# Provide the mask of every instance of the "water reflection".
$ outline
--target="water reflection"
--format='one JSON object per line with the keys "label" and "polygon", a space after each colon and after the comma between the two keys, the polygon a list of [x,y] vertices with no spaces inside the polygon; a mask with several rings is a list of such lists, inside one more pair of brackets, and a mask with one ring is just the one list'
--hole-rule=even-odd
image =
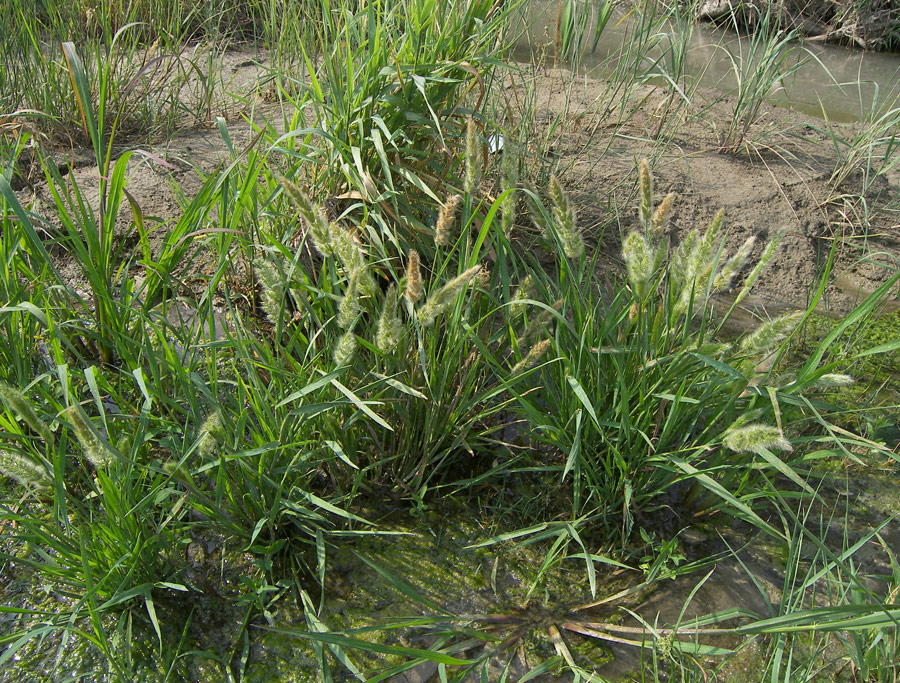
{"label": "water reflection", "polygon": [[[796,73],[785,79],[769,98],[772,103],[793,108],[809,115],[837,122],[849,122],[861,119],[873,106],[883,107],[893,102],[900,93],[900,56],[803,41],[801,50],[794,50],[794,59],[802,59],[806,62]],[[750,52],[749,41],[702,23],[687,30],[686,75],[704,86],[727,92],[736,87],[733,61]],[[633,13],[619,12],[610,20],[594,51],[590,50],[591,38],[585,40],[586,46],[577,61],[578,72],[601,77],[612,73],[620,56],[628,52],[627,42],[634,43],[634,28],[642,18]],[[528,61],[535,50],[552,42],[557,33],[558,3],[540,1],[527,4],[515,57]],[[650,44],[654,46],[643,59],[649,75],[665,63],[664,53],[668,47],[681,41],[682,31],[674,22],[663,20],[654,25]],[[588,17],[587,28],[592,27],[593,17]]]}

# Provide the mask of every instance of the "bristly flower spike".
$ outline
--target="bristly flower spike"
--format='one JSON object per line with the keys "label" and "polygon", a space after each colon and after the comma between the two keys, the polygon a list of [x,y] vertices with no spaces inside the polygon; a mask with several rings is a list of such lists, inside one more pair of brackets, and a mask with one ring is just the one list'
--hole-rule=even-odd
{"label": "bristly flower spike", "polygon": [[778,344],[791,333],[805,316],[805,311],[797,311],[782,315],[761,325],[754,331],[742,339],[739,345],[742,351],[752,356],[765,356]]}
{"label": "bristly flower spike", "polygon": [[391,354],[399,344],[403,331],[402,324],[398,316],[398,298],[396,286],[392,284],[386,293],[384,299],[384,304],[377,328],[375,339],[375,346],[384,354]]}
{"label": "bristly flower spike", "polygon": [[217,410],[209,415],[200,426],[200,441],[197,451],[201,458],[206,459],[213,455],[224,439],[225,435],[221,417],[221,411]]}
{"label": "bristly flower spike", "polygon": [[668,193],[653,213],[650,223],[650,230],[651,236],[655,239],[661,236],[671,216],[675,197],[675,193]]}
{"label": "bristly flower spike", "polygon": [[334,361],[336,366],[343,366],[351,360],[356,350],[357,346],[356,337],[352,329],[347,331],[340,337],[334,353]]}
{"label": "bristly flower spike", "polygon": [[645,229],[649,230],[652,223],[652,200],[653,188],[652,177],[647,159],[641,159],[639,166],[640,196],[639,214],[640,220]]}
{"label": "bristly flower spike", "polygon": [[408,258],[406,289],[405,295],[409,302],[414,305],[424,296],[424,289],[421,275],[420,260],[419,253],[415,250],[410,250]]}
{"label": "bristly flower spike", "polygon": [[320,207],[316,206],[308,196],[295,183],[283,177],[281,182],[286,194],[297,209],[307,229],[314,246],[321,255],[326,257],[334,255],[335,251],[331,233],[331,226]]}
{"label": "bristly flower spike", "polygon": [[814,386],[817,388],[841,388],[851,386],[855,383],[855,379],[851,376],[846,374],[830,373],[825,373],[814,382]]}
{"label": "bristly flower spike", "polygon": [[504,235],[509,236],[515,222],[515,199],[512,190],[516,187],[517,181],[517,174],[512,153],[510,151],[510,145],[506,144],[503,149],[502,168],[503,175],[501,189],[505,195],[501,201],[501,227]]}
{"label": "bristly flower spike", "polygon": [[253,265],[260,287],[260,303],[264,313],[271,323],[277,325],[282,312],[282,305],[284,297],[285,288],[280,274],[273,263],[266,256],[255,258]]}
{"label": "bristly flower spike", "polygon": [[73,405],[65,411],[77,439],[83,450],[85,458],[97,469],[101,469],[111,464],[112,460],[112,455],[102,441],[94,428],[79,406]]}
{"label": "bristly flower spike", "polygon": [[774,256],[784,236],[784,230],[780,230],[769,242],[764,249],[762,254],[759,260],[750,272],[745,280],[744,284],[734,301],[733,306],[737,307],[749,293],[762,271],[767,266]]}
{"label": "bristly flower spike", "polygon": [[650,285],[655,273],[657,262],[656,251],[649,243],[646,237],[635,229],[626,238],[623,245],[623,257],[625,262],[628,279],[637,302],[644,302],[650,292]]}
{"label": "bristly flower spike", "polygon": [[361,309],[359,293],[360,273],[360,268],[356,267],[350,274],[346,290],[339,304],[338,311],[337,322],[340,327],[345,330],[349,329],[355,321],[358,314]]}
{"label": "bristly flower spike", "polygon": [[726,448],[739,453],[755,453],[760,454],[765,450],[773,450],[792,451],[792,445],[776,427],[758,423],[757,423],[731,429],[724,435],[722,443]]}
{"label": "bristly flower spike", "polygon": [[525,305],[523,301],[534,298],[534,281],[531,272],[523,278],[513,295],[509,307],[510,317],[515,318],[525,312]]}
{"label": "bristly flower spike", "polygon": [[584,243],[576,220],[575,211],[568,197],[562,188],[561,184],[555,175],[550,176],[549,194],[553,208],[554,223],[564,252],[569,259],[576,259],[584,254]]}
{"label": "bristly flower spike", "polygon": [[544,339],[531,347],[525,357],[514,366],[511,370],[511,375],[515,376],[531,369],[536,366],[544,354],[552,343],[550,339]]}
{"label": "bristly flower spike", "polygon": [[738,250],[721,268],[713,281],[712,288],[712,293],[716,293],[729,289],[734,278],[744,267],[749,259],[756,241],[755,237],[751,236],[744,242]]}
{"label": "bristly flower spike", "polygon": [[54,443],[54,436],[49,426],[39,417],[31,404],[20,390],[4,382],[0,382],[0,398],[36,433],[42,438],[50,448]]}
{"label": "bristly flower spike", "polygon": [[23,454],[4,450],[0,450],[0,473],[15,479],[23,486],[29,486],[39,489],[47,488],[51,484],[51,479],[45,467]]}
{"label": "bristly flower spike", "polygon": [[482,266],[478,265],[467,270],[444,285],[429,297],[425,304],[419,310],[417,316],[420,324],[427,327],[433,324],[438,316],[444,313],[455,304],[457,295],[481,272]]}
{"label": "bristly flower spike", "polygon": [[462,195],[455,194],[448,198],[439,211],[438,219],[436,224],[434,241],[436,246],[443,247],[449,245],[452,240],[452,229],[454,224],[457,211],[462,201]]}

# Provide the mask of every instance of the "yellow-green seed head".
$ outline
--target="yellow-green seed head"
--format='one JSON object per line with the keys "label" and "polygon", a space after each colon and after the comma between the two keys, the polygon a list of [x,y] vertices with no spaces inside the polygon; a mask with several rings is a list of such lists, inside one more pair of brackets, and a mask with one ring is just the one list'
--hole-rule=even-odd
{"label": "yellow-green seed head", "polygon": [[30,402],[19,389],[0,381],[0,399],[30,427],[32,431],[41,436],[47,445],[52,447],[54,443],[54,436],[48,424],[39,417]]}
{"label": "yellow-green seed head", "polygon": [[375,345],[383,354],[391,354],[399,344],[403,331],[403,327],[398,315],[398,297],[395,285],[391,285],[385,295],[384,304],[377,328],[375,339]]}
{"label": "yellow-green seed head", "polygon": [[651,233],[655,236],[659,236],[664,230],[671,216],[675,197],[675,193],[668,193],[654,212],[651,219]]}
{"label": "yellow-green seed head", "polygon": [[332,223],[329,228],[334,252],[340,260],[344,268],[347,272],[351,271],[355,266],[359,266],[363,256],[358,245],[354,241],[352,236],[349,231],[336,223]]}
{"label": "yellow-green seed head", "polygon": [[759,260],[750,272],[745,280],[744,284],[737,296],[733,305],[738,306],[748,294],[763,270],[770,262],[774,256],[784,236],[784,230],[780,230],[769,242],[766,246]]}
{"label": "yellow-green seed head", "polygon": [[0,473],[12,478],[24,486],[39,489],[47,488],[51,483],[51,479],[45,467],[31,458],[21,453],[4,450],[0,450]]}
{"label": "yellow-green seed head", "polygon": [[734,278],[744,267],[749,259],[755,244],[755,237],[752,236],[745,241],[734,255],[729,259],[725,263],[717,274],[712,285],[712,292],[717,293],[725,290],[729,288]]}
{"label": "yellow-green seed head", "polygon": [[420,324],[427,327],[433,324],[437,318],[455,305],[457,297],[481,271],[483,267],[479,265],[469,269],[445,284],[428,298],[425,304],[418,311],[417,316]]}
{"label": "yellow-green seed head", "polygon": [[65,411],[68,420],[73,429],[75,436],[82,448],[84,456],[96,469],[103,469],[112,463],[112,454],[102,441],[99,435],[79,406],[73,405]]}
{"label": "yellow-green seed head", "polygon": [[202,458],[206,458],[212,455],[219,447],[221,442],[225,440],[225,433],[222,418],[221,411],[217,411],[210,413],[201,425],[199,431],[201,440],[198,446],[198,453]]}
{"label": "yellow-green seed head", "polygon": [[334,354],[334,362],[336,366],[342,366],[351,360],[356,350],[357,345],[356,336],[351,329],[344,333],[340,338],[336,346]]}
{"label": "yellow-green seed head", "polygon": [[639,216],[642,225],[647,229],[651,228],[652,218],[652,200],[653,190],[652,177],[647,159],[641,159],[639,166],[640,196]]}
{"label": "yellow-green seed head", "polygon": [[655,274],[655,268],[657,261],[656,252],[650,245],[645,236],[638,231],[632,231],[626,238],[623,244],[623,257],[625,262],[628,279],[635,297],[639,301],[643,302],[649,294],[651,282]]}
{"label": "yellow-green seed head", "polygon": [[562,306],[563,300],[557,300],[550,309],[542,309],[529,323],[526,327],[519,341],[519,345],[522,349],[527,348],[534,340],[551,335],[551,325],[554,315],[554,311],[558,311]]}
{"label": "yellow-green seed head", "polygon": [[281,316],[285,290],[283,279],[274,264],[267,257],[259,257],[253,261],[254,270],[260,286],[260,305],[270,322],[277,325]]}
{"label": "yellow-green seed head", "polygon": [[353,325],[361,309],[359,293],[360,271],[358,267],[350,273],[346,290],[339,304],[337,319],[337,323],[342,329],[347,330]]}
{"label": "yellow-green seed head", "polygon": [[483,290],[487,291],[490,287],[491,279],[491,269],[486,265],[482,265],[481,269],[476,278],[476,286]]}
{"label": "yellow-green seed head", "polygon": [[722,442],[726,448],[739,453],[762,453],[764,449],[769,451],[773,450],[792,451],[792,446],[779,429],[765,424],[755,423],[727,430]]}
{"label": "yellow-green seed head", "polygon": [[791,333],[804,317],[805,312],[797,311],[780,316],[761,325],[754,331],[743,338],[739,345],[741,351],[750,356],[757,357],[763,357],[767,355],[782,341]]}
{"label": "yellow-green seed head", "polygon": [[838,388],[851,386],[855,383],[855,379],[850,375],[834,373],[825,373],[813,384],[817,388]]}
{"label": "yellow-green seed head", "polygon": [[569,259],[576,259],[584,254],[584,243],[577,222],[574,208],[556,176],[551,174],[549,189],[549,195],[551,200],[554,223],[564,252]]}
{"label": "yellow-green seed head", "polygon": [[534,299],[534,281],[530,272],[521,282],[513,294],[509,308],[510,316],[514,318],[524,313],[525,309],[524,301],[530,299]]}
{"label": "yellow-green seed head", "polygon": [[331,234],[330,224],[321,208],[315,205],[309,197],[293,182],[283,177],[281,182],[286,194],[297,209],[301,219],[304,223],[315,248],[324,257],[333,256],[335,252]]}
{"label": "yellow-green seed head", "polygon": [[510,151],[510,145],[504,145],[503,152],[502,168],[503,174],[501,188],[504,193],[508,193],[501,201],[501,227],[504,235],[509,235],[515,222],[515,200],[514,193],[509,191],[516,187],[517,183],[517,172],[515,167],[513,155]]}

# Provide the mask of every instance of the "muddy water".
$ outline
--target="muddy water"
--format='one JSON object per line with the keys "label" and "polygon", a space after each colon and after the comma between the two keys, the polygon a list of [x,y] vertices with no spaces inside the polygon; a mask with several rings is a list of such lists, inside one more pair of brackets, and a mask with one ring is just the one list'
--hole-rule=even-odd
{"label": "muddy water", "polygon": [[[773,104],[794,108],[808,115],[844,123],[856,121],[873,108],[888,106],[900,95],[900,56],[867,52],[838,46],[826,45],[806,40],[800,49],[794,50],[791,59],[805,61],[798,72],[783,80],[770,99]],[[726,93],[736,87],[734,65],[749,53],[750,43],[732,33],[715,30],[709,25],[689,26],[686,21],[681,27],[667,20],[654,24],[648,33],[649,48],[644,63],[650,76],[661,67],[652,66],[669,48],[686,38],[687,54],[686,75],[701,85]],[[587,34],[577,66],[578,71],[599,77],[611,72],[620,56],[627,51],[627,43],[634,43],[634,30],[639,20],[635,14],[614,13],[595,48],[591,51],[593,36]],[[536,0],[528,5],[523,18],[517,52],[519,58],[528,60],[533,51],[550,44],[549,55],[553,54],[552,44],[557,33],[558,3],[553,1]],[[588,34],[595,19],[593,14],[587,20]]]}

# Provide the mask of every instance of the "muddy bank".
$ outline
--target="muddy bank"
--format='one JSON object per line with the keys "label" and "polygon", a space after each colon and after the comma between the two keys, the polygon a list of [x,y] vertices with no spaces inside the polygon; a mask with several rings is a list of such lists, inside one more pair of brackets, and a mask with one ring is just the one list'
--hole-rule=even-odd
{"label": "muddy bank", "polygon": [[[821,309],[835,315],[845,312],[889,276],[892,265],[900,262],[898,173],[894,171],[876,179],[863,197],[855,193],[860,174],[851,174],[842,187],[829,182],[836,163],[835,150],[820,123],[791,110],[763,104],[761,119],[751,126],[745,148],[734,154],[720,152],[722,130],[733,114],[734,101],[711,90],[698,90],[691,105],[671,113],[669,93],[655,86],[641,86],[626,98],[608,81],[586,77],[573,78],[569,71],[519,66],[501,76],[506,88],[499,88],[487,116],[495,116],[519,158],[523,176],[542,187],[553,172],[560,176],[579,208],[579,219],[588,239],[601,253],[602,267],[620,270],[620,239],[635,223],[636,161],[644,156],[652,160],[656,196],[676,193],[672,240],[687,230],[708,224],[719,209],[724,209],[730,249],[752,235],[757,237],[756,257],[769,237],[784,230],[782,247],[756,287],[750,306],[762,315],[805,307],[834,241],[838,240],[832,283]],[[159,226],[153,233],[162,237],[166,225],[178,219],[182,206],[202,184],[202,177],[229,161],[229,151],[219,129],[188,130],[133,156],[126,187],[143,213]],[[261,88],[247,88],[252,78],[243,76],[244,112],[231,112],[227,126],[230,141],[239,152],[252,143],[275,155],[255,134],[262,126],[283,130],[284,115]],[[56,163],[71,169],[66,178],[75,181],[90,203],[96,204],[99,171],[85,152],[68,149],[53,153]],[[52,194],[43,182],[19,191],[19,199],[53,222]],[[525,212],[519,214],[519,233],[525,237],[533,229]],[[235,54],[227,58],[247,73],[250,56]],[[122,240],[129,246],[128,211],[122,210]],[[58,267],[77,284],[78,272],[63,261]],[[486,155],[488,170],[500,168],[499,155]],[[856,124],[835,124],[840,132],[850,137]],[[489,198],[497,189],[486,183],[484,190]],[[266,76],[262,67],[256,67],[259,80]],[[859,228],[863,217],[869,228]]]}
{"label": "muddy bank", "polygon": [[[582,77],[574,81],[566,70],[536,69],[515,75],[519,88],[535,92],[533,107],[539,116],[515,121],[535,149],[539,144],[550,160],[534,159],[533,177],[546,177],[552,170],[560,174],[580,208],[579,220],[611,268],[620,268],[620,240],[636,223],[636,161],[644,156],[652,160],[656,196],[676,193],[672,241],[688,230],[709,224],[719,209],[724,209],[730,250],[750,236],[757,236],[756,257],[768,238],[784,230],[783,245],[755,288],[755,304],[771,313],[805,306],[816,285],[833,244],[837,247],[830,288],[821,309],[834,315],[844,313],[890,276],[892,265],[898,262],[898,173],[890,172],[873,181],[864,196],[859,196],[860,173],[852,174],[842,186],[829,181],[837,161],[834,148],[820,122],[788,109],[763,104],[760,120],[750,127],[747,142],[738,153],[720,152],[722,131],[733,114],[734,100],[710,90],[698,90],[692,105],[670,115],[667,90],[643,85],[626,102],[603,80]],[[857,124],[835,124],[839,133],[850,136]],[[861,228],[864,211],[868,229]]]}
{"label": "muddy bank", "polygon": [[732,11],[736,11],[737,21],[751,31],[761,15],[767,8],[773,13],[782,29],[795,31],[811,40],[847,44],[867,49],[894,51],[900,46],[900,7],[891,0],[876,0],[869,2],[857,0],[787,0],[734,2],[730,0],[706,0],[699,7],[699,17],[733,26]]}

